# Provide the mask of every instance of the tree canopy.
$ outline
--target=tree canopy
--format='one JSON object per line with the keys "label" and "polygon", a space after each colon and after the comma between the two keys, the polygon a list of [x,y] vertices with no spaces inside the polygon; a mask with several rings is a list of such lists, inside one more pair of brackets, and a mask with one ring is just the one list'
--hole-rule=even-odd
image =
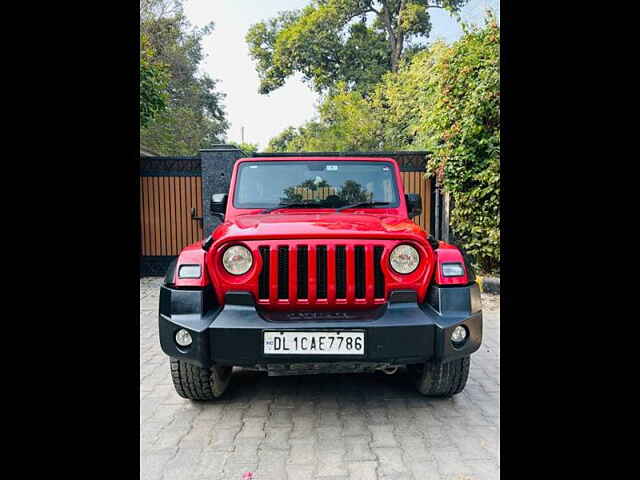
{"label": "tree canopy", "polygon": [[357,90],[365,94],[389,71],[396,72],[404,58],[423,49],[431,30],[430,9],[440,8],[455,14],[469,0],[313,0],[310,5],[300,10],[282,12],[274,18],[252,25],[246,37],[252,58],[256,61],[260,82],[259,93],[267,94],[283,85],[288,77],[298,72],[319,92],[323,92],[341,82],[350,90]]}
{"label": "tree canopy", "polygon": [[163,155],[195,155],[198,150],[223,141],[228,125],[223,105],[225,95],[217,90],[217,81],[207,76],[198,73],[199,66],[204,58],[201,44],[203,37],[210,33],[214,27],[212,23],[200,29],[192,28],[184,14],[181,0],[140,0],[140,32],[153,53],[155,63],[165,66],[167,78],[165,94],[166,104],[165,108],[155,110],[153,118],[141,125],[141,142]]}

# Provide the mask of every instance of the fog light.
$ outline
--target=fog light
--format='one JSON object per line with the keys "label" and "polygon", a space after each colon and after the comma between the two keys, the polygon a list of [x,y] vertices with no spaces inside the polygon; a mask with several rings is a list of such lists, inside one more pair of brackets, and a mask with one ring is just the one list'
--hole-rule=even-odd
{"label": "fog light", "polygon": [[192,338],[190,334],[187,330],[183,329],[182,329],[177,332],[175,336],[175,340],[178,345],[183,347],[187,347],[191,345],[192,341]]}
{"label": "fog light", "polygon": [[466,340],[467,336],[467,331],[466,327],[465,327],[461,325],[455,327],[451,335],[451,339],[454,344],[460,344],[462,343]]}

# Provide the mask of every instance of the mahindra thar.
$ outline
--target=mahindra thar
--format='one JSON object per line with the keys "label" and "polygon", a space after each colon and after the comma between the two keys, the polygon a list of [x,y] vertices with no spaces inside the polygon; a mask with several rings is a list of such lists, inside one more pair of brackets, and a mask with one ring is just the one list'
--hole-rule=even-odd
{"label": "mahindra thar", "polygon": [[430,396],[450,396],[463,391],[469,374],[470,355],[481,346],[482,316],[479,288],[464,255],[457,247],[435,240],[410,219],[422,213],[420,195],[405,194],[398,164],[392,158],[332,157],[239,158],[234,165],[228,193],[214,194],[209,209],[222,220],[207,239],[187,246],[171,264],[161,287],[159,306],[159,336],[162,350],[169,356],[174,387],[180,396],[198,401],[220,397],[227,388],[234,365],[264,371],[271,375],[287,375],[381,371],[391,374],[404,367],[420,393]]}

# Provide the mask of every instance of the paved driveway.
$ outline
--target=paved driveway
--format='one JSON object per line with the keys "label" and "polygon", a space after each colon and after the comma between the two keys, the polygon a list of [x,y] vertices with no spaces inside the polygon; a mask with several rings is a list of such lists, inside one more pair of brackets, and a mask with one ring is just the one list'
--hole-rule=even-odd
{"label": "paved driveway", "polygon": [[484,336],[482,347],[472,357],[469,381],[464,392],[450,399],[431,399],[420,396],[402,373],[391,376],[381,374],[317,375],[293,377],[269,377],[265,374],[237,368],[225,396],[220,401],[195,403],[181,398],[173,391],[167,358],[160,349],[157,333],[157,313],[160,278],[143,278],[140,282],[140,446],[142,479],[186,480],[242,479],[244,472],[252,472],[254,480],[367,479],[498,479],[500,470],[499,449],[500,410],[499,333],[500,320],[499,297],[483,294]]}

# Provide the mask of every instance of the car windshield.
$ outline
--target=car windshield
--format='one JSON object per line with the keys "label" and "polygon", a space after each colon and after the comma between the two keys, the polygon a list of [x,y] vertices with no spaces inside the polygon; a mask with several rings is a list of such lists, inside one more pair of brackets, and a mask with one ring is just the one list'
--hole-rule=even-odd
{"label": "car windshield", "polygon": [[380,208],[397,207],[399,203],[393,165],[389,162],[353,161],[258,161],[241,163],[239,167],[233,205],[237,208],[272,208],[289,204],[307,203],[312,208],[324,207],[329,208],[337,208],[359,203],[382,203],[386,205],[364,205],[359,208]]}

